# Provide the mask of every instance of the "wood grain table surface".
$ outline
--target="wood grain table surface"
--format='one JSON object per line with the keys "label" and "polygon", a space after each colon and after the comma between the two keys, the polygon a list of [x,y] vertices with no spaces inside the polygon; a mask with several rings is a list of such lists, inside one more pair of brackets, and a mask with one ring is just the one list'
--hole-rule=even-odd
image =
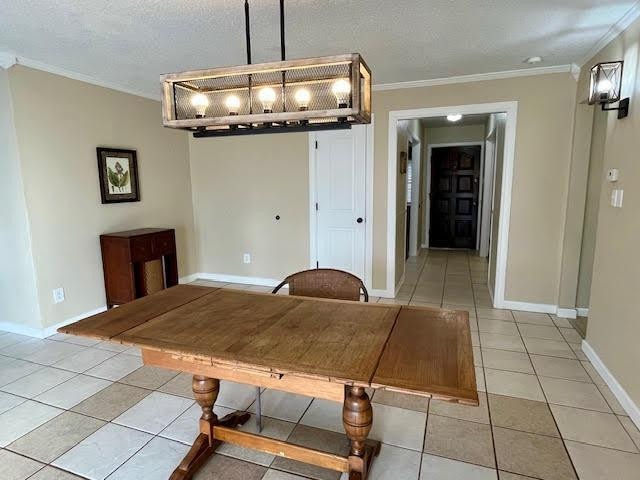
{"label": "wood grain table surface", "polygon": [[204,364],[283,377],[290,375],[336,383],[384,389],[432,397],[473,405],[478,405],[469,320],[467,312],[387,304],[375,304],[268,294],[191,285],[179,285],[61,328],[60,332],[137,346],[145,351],[166,353],[181,359],[187,357]]}

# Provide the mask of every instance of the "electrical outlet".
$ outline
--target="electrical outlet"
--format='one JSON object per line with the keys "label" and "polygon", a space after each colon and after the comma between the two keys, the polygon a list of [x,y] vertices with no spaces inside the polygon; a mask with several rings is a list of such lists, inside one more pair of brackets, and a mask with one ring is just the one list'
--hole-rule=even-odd
{"label": "electrical outlet", "polygon": [[58,287],[60,288],[53,289],[52,294],[53,292],[53,297],[54,303],[59,303],[64,302],[65,298],[64,290],[62,287]]}
{"label": "electrical outlet", "polygon": [[243,263],[246,264],[250,264],[251,262],[251,257],[250,253],[244,253],[243,256]]}

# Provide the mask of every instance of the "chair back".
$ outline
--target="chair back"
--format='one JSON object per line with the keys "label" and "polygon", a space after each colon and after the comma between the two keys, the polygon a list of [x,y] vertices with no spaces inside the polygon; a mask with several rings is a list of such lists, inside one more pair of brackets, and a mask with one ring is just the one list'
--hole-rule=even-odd
{"label": "chair back", "polygon": [[369,298],[367,290],[361,279],[350,273],[335,269],[318,268],[299,272],[290,275],[286,278],[274,289],[272,293],[276,293],[285,285],[289,284],[289,294],[294,295],[355,301],[359,301],[362,292],[365,302],[368,302]]}

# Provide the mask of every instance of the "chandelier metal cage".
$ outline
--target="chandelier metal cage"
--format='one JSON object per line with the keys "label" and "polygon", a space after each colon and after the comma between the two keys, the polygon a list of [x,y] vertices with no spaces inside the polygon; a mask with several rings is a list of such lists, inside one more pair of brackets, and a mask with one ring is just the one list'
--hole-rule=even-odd
{"label": "chandelier metal cage", "polygon": [[164,127],[191,130],[195,137],[201,137],[350,128],[352,124],[371,123],[371,72],[359,53],[292,60],[285,60],[284,25],[284,0],[280,0],[281,61],[257,64],[251,64],[251,45],[248,0],[245,0],[245,18],[247,49],[247,65],[166,74],[161,76]]}
{"label": "chandelier metal cage", "polygon": [[[607,111],[618,110],[618,120],[627,117],[629,113],[629,98],[622,98],[623,61],[601,62],[592,67],[590,74],[590,83],[588,103],[591,105],[600,104],[603,111]],[[613,103],[618,103],[618,107],[607,107]]]}

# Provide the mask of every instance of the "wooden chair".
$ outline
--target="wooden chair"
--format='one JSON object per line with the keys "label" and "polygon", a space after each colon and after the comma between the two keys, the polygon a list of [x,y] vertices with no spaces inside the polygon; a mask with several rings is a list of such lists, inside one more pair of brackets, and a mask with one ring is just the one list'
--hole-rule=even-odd
{"label": "wooden chair", "polygon": [[[276,295],[282,287],[289,284],[289,295],[306,296],[310,297],[338,299],[342,300],[359,301],[362,293],[364,302],[369,302],[368,291],[360,278],[350,273],[335,269],[318,268],[298,272],[288,276],[271,292]],[[257,387],[257,412],[258,430],[262,431],[261,406],[261,394],[260,387]]]}
{"label": "wooden chair", "polygon": [[335,269],[319,268],[299,272],[289,275],[271,292],[275,294],[285,285],[289,284],[289,294],[293,295],[356,301],[360,300],[361,291],[365,302],[368,302],[368,292],[362,280],[350,273]]}

